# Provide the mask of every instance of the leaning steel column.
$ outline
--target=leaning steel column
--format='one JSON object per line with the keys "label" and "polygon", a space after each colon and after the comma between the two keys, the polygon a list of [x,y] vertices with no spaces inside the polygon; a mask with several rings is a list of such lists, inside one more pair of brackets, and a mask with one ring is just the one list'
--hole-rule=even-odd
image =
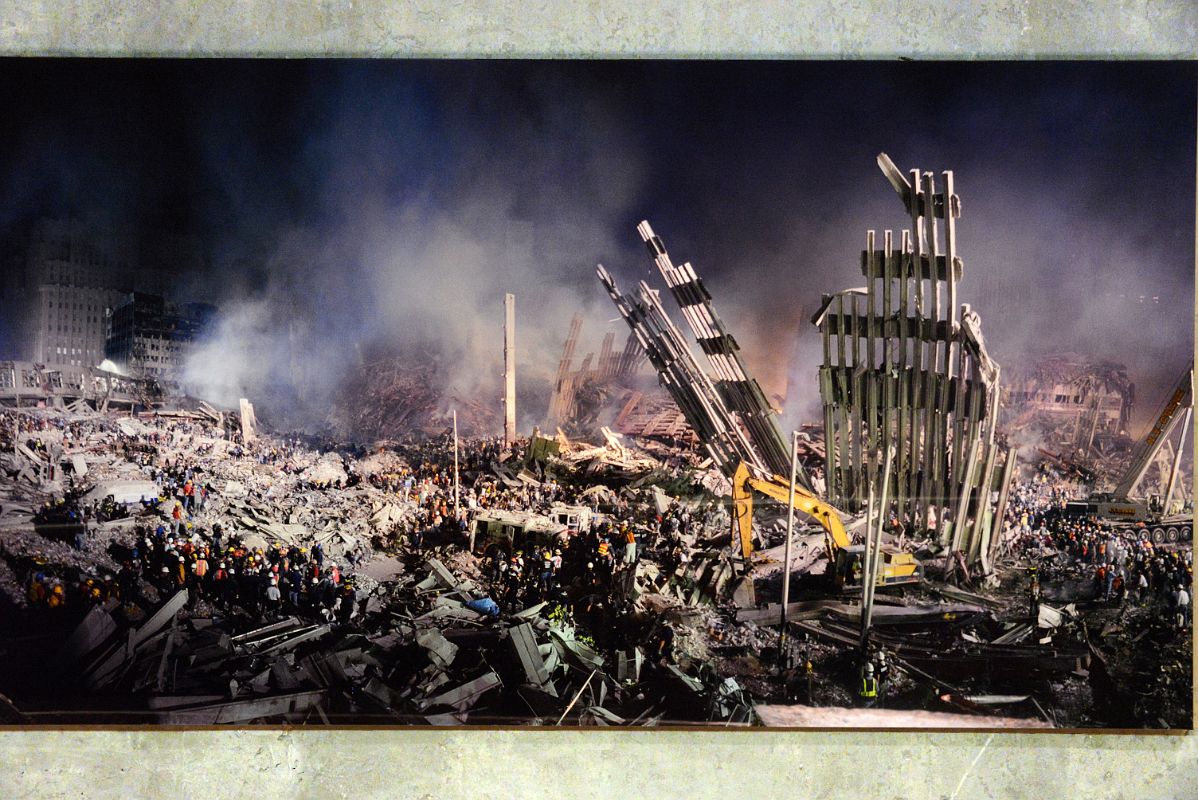
{"label": "leaning steel column", "polygon": [[[876,461],[872,457],[877,448],[880,431],[879,409],[882,405],[879,395],[881,371],[875,359],[876,324],[877,314],[875,293],[878,268],[878,254],[875,250],[875,231],[867,231],[867,247],[863,266],[867,281],[867,306],[864,319],[865,353],[864,389],[863,406],[865,414],[862,429],[865,440],[864,448],[866,453],[868,478],[872,483],[876,470]],[[862,336],[859,330],[856,336]]]}
{"label": "leaning steel column", "polygon": [[1005,513],[1007,505],[1017,457],[1017,448],[1009,447],[1002,473],[1000,494],[991,523],[991,529],[988,556],[988,561],[993,564],[1001,545]]}
{"label": "leaning steel column", "polygon": [[[755,449],[773,474],[782,475],[789,468],[788,447],[775,414],[758,382],[750,376],[740,356],[740,349],[713,307],[710,295],[689,261],[675,268],[661,238],[656,235],[647,220],[637,226],[639,232],[686,321],[715,374],[717,387],[727,407],[736,413]],[[798,478],[801,487],[810,490],[810,484],[801,469]]]}
{"label": "leaning steel column", "polygon": [[513,294],[509,293],[505,295],[504,356],[504,439],[506,444],[510,444],[516,440],[515,349],[515,300]]}
{"label": "leaning steel column", "polygon": [[[819,370],[820,388],[824,419],[825,475],[825,496],[833,501],[840,496],[841,485],[837,476],[838,464],[835,446],[835,426],[834,415],[835,391],[833,382],[829,324],[825,321],[820,327],[823,350],[823,364]],[[831,297],[825,296],[825,305],[830,305]]]}
{"label": "leaning steel column", "polygon": [[[945,501],[938,489],[936,463],[938,458],[936,430],[937,424],[936,402],[938,379],[938,354],[937,329],[940,311],[939,284],[936,273],[936,226],[934,212],[935,190],[932,173],[922,174],[922,192],[924,203],[921,209],[916,247],[922,246],[917,263],[922,284],[925,264],[928,270],[928,288],[924,298],[924,307],[920,323],[921,331],[930,332],[926,343],[921,339],[921,347],[927,346],[928,359],[924,367],[923,430],[921,469],[923,480],[921,494],[926,514],[934,507],[938,525],[943,522]],[[927,316],[930,305],[931,317]]]}
{"label": "leaning steel column", "polygon": [[899,276],[898,340],[899,346],[897,420],[898,468],[896,479],[898,486],[897,496],[900,515],[905,514],[914,522],[914,509],[910,504],[914,493],[912,476],[914,472],[912,449],[908,442],[913,436],[911,413],[911,371],[909,358],[910,344],[908,325],[908,314],[910,303],[910,283],[907,276],[906,266],[908,259],[909,231],[902,230],[898,262]]}

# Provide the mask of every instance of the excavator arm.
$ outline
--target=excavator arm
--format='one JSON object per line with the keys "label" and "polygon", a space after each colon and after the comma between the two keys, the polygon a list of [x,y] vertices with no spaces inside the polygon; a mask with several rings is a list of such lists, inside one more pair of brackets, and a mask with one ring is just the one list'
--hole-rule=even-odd
{"label": "excavator arm", "polygon": [[[751,538],[752,526],[753,490],[784,503],[790,503],[790,488],[787,480],[778,476],[769,481],[753,477],[747,465],[743,462],[738,465],[732,480],[732,495],[734,508],[733,523],[739,542],[742,557],[748,559],[753,550]],[[830,553],[835,550],[849,548],[851,542],[835,509],[799,486],[794,487],[794,508],[808,515],[823,527],[827,535]]]}
{"label": "excavator arm", "polygon": [[[794,488],[793,508],[810,516],[824,528],[829,559],[838,587],[859,585],[863,558],[862,545],[853,546],[836,509],[796,484]],[[790,502],[790,487],[786,479],[778,476],[765,479],[755,477],[743,461],[735,470],[732,484],[733,512],[733,541],[739,540],[741,555],[747,560],[752,552],[752,497],[754,490],[785,504]],[[877,573],[878,586],[917,583],[922,580],[923,570],[912,554],[897,551],[883,545],[880,552],[881,563]]]}

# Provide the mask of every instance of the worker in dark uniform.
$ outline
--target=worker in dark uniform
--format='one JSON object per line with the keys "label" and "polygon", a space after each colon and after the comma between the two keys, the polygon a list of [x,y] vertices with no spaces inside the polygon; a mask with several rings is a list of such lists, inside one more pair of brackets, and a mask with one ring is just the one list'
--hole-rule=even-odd
{"label": "worker in dark uniform", "polygon": [[1035,628],[1038,624],[1039,610],[1041,599],[1041,589],[1038,577],[1038,572],[1036,566],[1032,566],[1027,568],[1030,577],[1029,592],[1029,609],[1030,623]]}
{"label": "worker in dark uniform", "polygon": [[663,620],[657,636],[657,643],[655,655],[660,663],[671,663],[673,656],[673,647],[675,636],[675,632],[669,621]]}

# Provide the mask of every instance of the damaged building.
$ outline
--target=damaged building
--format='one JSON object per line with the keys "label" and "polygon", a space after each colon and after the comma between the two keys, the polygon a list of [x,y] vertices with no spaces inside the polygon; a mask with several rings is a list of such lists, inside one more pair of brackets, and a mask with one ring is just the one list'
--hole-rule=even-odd
{"label": "damaged building", "polygon": [[546,420],[547,430],[561,429],[568,436],[593,437],[606,427],[619,434],[659,440],[697,442],[684,414],[670,396],[658,383],[634,334],[630,333],[621,351],[614,350],[615,333],[609,331],[604,337],[599,353],[587,353],[575,369],[573,360],[583,322],[582,315],[575,315],[572,320],[552,389]]}
{"label": "damaged building", "polygon": [[[900,231],[868,232],[859,265],[867,286],[826,295],[813,321],[820,331],[824,351],[819,384],[824,413],[826,486],[831,503],[852,512],[864,508],[868,489],[885,479],[895,507],[893,513],[917,528],[937,531],[940,542],[972,563],[987,563],[998,542],[994,520],[1002,518],[1005,492],[992,508],[991,494],[1008,485],[1016,455],[996,438],[1001,392],[999,367],[987,353],[978,313],[956,300],[965,265],[958,251],[956,221],[963,211],[951,171],[942,172],[939,192],[934,173],[914,170],[905,176],[884,153],[877,160],[908,214],[912,227]],[[881,479],[883,455],[889,448],[895,452],[894,470]]]}
{"label": "damaged building", "polygon": [[1004,390],[1003,426],[1016,440],[1026,440],[1063,457],[1092,461],[1116,456],[1130,448],[1129,430],[1135,405],[1135,385],[1130,379],[1125,365],[1086,359],[1078,354],[1062,354],[1038,360],[1013,373]]}

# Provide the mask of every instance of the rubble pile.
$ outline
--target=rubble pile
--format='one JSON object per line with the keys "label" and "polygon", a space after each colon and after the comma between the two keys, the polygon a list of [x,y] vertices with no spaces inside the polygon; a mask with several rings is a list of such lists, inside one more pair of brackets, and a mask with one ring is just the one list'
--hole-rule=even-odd
{"label": "rubble pile", "polygon": [[326,421],[339,436],[353,440],[406,439],[414,435],[428,435],[442,432],[451,424],[449,408],[457,408],[459,431],[466,436],[479,436],[496,429],[500,423],[498,411],[466,392],[447,393],[443,359],[430,349],[416,349],[400,353],[387,353],[352,368],[334,400]]}
{"label": "rubble pile", "polygon": [[[445,434],[366,448],[260,432],[251,443],[219,416],[186,409],[136,415],[21,409],[0,415],[0,685],[7,711],[26,723],[105,722],[172,724],[252,723],[585,725],[756,724],[759,705],[775,720],[780,708],[860,705],[861,591],[834,587],[823,530],[797,518],[785,638],[779,626],[786,514],[781,504],[761,504],[755,520],[756,551],[747,564],[733,549],[728,480],[688,444],[624,437],[603,428],[593,442],[535,434],[529,441],[465,440],[459,450],[460,508],[454,509],[452,442]],[[924,580],[878,593],[867,647],[887,671],[875,709],[972,717],[978,725],[1185,727],[1189,716],[1179,699],[1189,690],[1188,633],[1180,633],[1161,594],[1116,605],[1050,509],[1086,488],[1049,461],[1013,494],[995,572],[940,581],[947,560],[926,531],[888,531],[885,542],[915,547],[929,568]],[[1154,575],[1188,570],[1188,545],[1176,545]],[[1040,588],[1033,614],[1028,601],[1032,565]],[[1102,531],[1078,528],[1083,541],[1098,543]],[[845,517],[849,534],[861,538],[862,521]],[[804,445],[816,454],[820,436],[806,430]]]}
{"label": "rubble pile", "polygon": [[[628,628],[641,633],[600,655],[592,634],[579,633],[573,613],[612,613],[596,595],[557,605],[506,600],[501,614],[479,557],[462,547],[461,529],[429,518],[428,504],[444,503],[443,474],[416,479],[428,448],[309,450],[299,440],[264,436],[250,445],[196,418],[160,415],[71,417],[38,409],[6,415],[0,589],[10,606],[30,613],[14,630],[53,629],[7,664],[4,680],[29,721],[93,720],[204,724],[272,719],[319,721],[387,719],[438,724],[497,721],[554,724],[656,724],[659,720],[747,722],[751,705],[734,682],[651,661],[646,649],[660,638],[658,613],[683,598],[711,600],[718,583],[701,579],[702,554],[669,578],[647,560],[632,572]],[[184,574],[176,585],[173,568],[129,574],[138,550],[159,552],[165,540],[168,554],[201,552],[216,570],[221,544],[243,573],[296,552],[321,552],[324,565],[340,563],[352,592],[328,607],[223,590]],[[463,459],[471,508],[501,507],[544,486],[545,464],[522,469],[512,453],[486,444]],[[656,460],[610,436],[603,447],[567,441],[551,465],[563,476],[678,478]],[[612,507],[669,502],[658,486],[645,480],[618,493],[595,484],[586,498]],[[647,606],[635,600],[651,591],[667,591],[673,599]],[[166,474],[184,465],[193,494]],[[52,526],[31,525],[40,515],[63,520]],[[417,535],[427,535],[423,549],[410,546]]]}

